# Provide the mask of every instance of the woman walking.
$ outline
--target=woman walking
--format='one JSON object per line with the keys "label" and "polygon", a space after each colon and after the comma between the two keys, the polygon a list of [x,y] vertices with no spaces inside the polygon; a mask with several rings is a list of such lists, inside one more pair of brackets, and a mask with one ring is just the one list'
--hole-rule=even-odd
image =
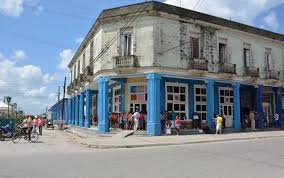
{"label": "woman walking", "polygon": [[175,126],[177,134],[178,136],[180,133],[181,122],[180,119],[178,115],[176,115]]}

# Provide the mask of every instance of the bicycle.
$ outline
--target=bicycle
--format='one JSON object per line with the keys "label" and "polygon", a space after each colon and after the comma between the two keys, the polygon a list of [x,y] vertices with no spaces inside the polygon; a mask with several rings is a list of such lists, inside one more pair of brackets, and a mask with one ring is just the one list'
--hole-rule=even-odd
{"label": "bicycle", "polygon": [[[28,133],[27,135],[24,131],[24,128],[19,125],[15,126],[17,127],[17,129],[14,133],[12,138],[12,142],[15,144],[19,142],[20,141],[22,137],[26,140],[28,140]],[[35,142],[37,141],[39,136],[37,132],[35,131],[37,130],[32,130],[31,133],[31,139],[30,141],[34,143]]]}

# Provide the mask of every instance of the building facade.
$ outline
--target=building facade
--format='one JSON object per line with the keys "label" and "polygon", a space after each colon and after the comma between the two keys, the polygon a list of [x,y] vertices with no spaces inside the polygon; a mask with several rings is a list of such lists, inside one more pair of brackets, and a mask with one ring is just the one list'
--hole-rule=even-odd
{"label": "building facade", "polygon": [[97,114],[98,120],[98,131],[102,133],[108,132],[108,112],[123,113],[138,111],[144,111],[147,116],[147,135],[160,135],[161,126],[160,122],[161,112],[166,111],[172,112],[178,115],[183,119],[192,119],[193,113],[197,112],[203,121],[207,120],[210,127],[214,127],[213,118],[215,114],[222,114],[226,119],[226,125],[240,132],[241,124],[241,114],[253,110],[257,111],[258,115],[257,127],[262,128],[266,116],[278,113],[282,119],[283,106],[282,101],[283,96],[284,36],[279,34],[224,19],[158,2],[153,1],[105,10],[100,15],[80,46],[69,65],[71,82],[67,89],[70,96],[68,124],[90,128],[90,118]]}

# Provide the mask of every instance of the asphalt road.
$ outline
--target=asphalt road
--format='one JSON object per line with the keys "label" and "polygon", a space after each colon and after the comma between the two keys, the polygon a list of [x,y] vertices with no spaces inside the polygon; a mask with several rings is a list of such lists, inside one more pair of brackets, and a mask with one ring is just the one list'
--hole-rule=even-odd
{"label": "asphalt road", "polygon": [[239,141],[235,141],[179,146],[158,147],[130,149],[119,149],[101,150],[92,148],[88,148],[77,144],[71,135],[60,131],[45,131],[45,136],[41,137],[39,143],[32,144],[23,140],[18,144],[14,144],[10,142],[0,142],[0,178],[86,178],[109,177],[159,177],[164,178],[168,177],[207,178],[284,178],[284,138],[262,139]]}

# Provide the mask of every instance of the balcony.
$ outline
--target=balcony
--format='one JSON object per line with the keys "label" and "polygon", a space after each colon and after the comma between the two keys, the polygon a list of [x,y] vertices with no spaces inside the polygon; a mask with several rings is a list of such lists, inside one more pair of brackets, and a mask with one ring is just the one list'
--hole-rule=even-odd
{"label": "balcony", "polygon": [[84,74],[80,74],[78,79],[79,81],[79,85],[82,86],[85,81],[84,76]]}
{"label": "balcony", "polygon": [[74,79],[74,83],[73,81],[74,85],[73,86],[74,88],[78,86],[79,84],[79,80],[78,79]]}
{"label": "balcony", "polygon": [[219,72],[221,73],[236,74],[236,64],[226,63],[221,63],[219,67]]}
{"label": "balcony", "polygon": [[280,71],[272,70],[267,70],[265,71],[266,75],[266,79],[272,79],[279,80],[280,78]]}
{"label": "balcony", "polygon": [[114,57],[114,68],[125,67],[137,67],[137,56],[133,55],[128,55],[130,56],[120,56]]}
{"label": "balcony", "polygon": [[244,67],[246,77],[247,76],[254,77],[254,78],[258,78],[259,76],[259,68],[253,67]]}
{"label": "balcony", "polygon": [[190,60],[189,64],[191,69],[202,70],[203,70],[207,71],[208,69],[208,60],[200,59],[192,59],[194,60]]}
{"label": "balcony", "polygon": [[83,72],[83,77],[85,81],[86,81],[89,76],[91,77],[93,74],[93,67],[89,66],[87,66]]}

